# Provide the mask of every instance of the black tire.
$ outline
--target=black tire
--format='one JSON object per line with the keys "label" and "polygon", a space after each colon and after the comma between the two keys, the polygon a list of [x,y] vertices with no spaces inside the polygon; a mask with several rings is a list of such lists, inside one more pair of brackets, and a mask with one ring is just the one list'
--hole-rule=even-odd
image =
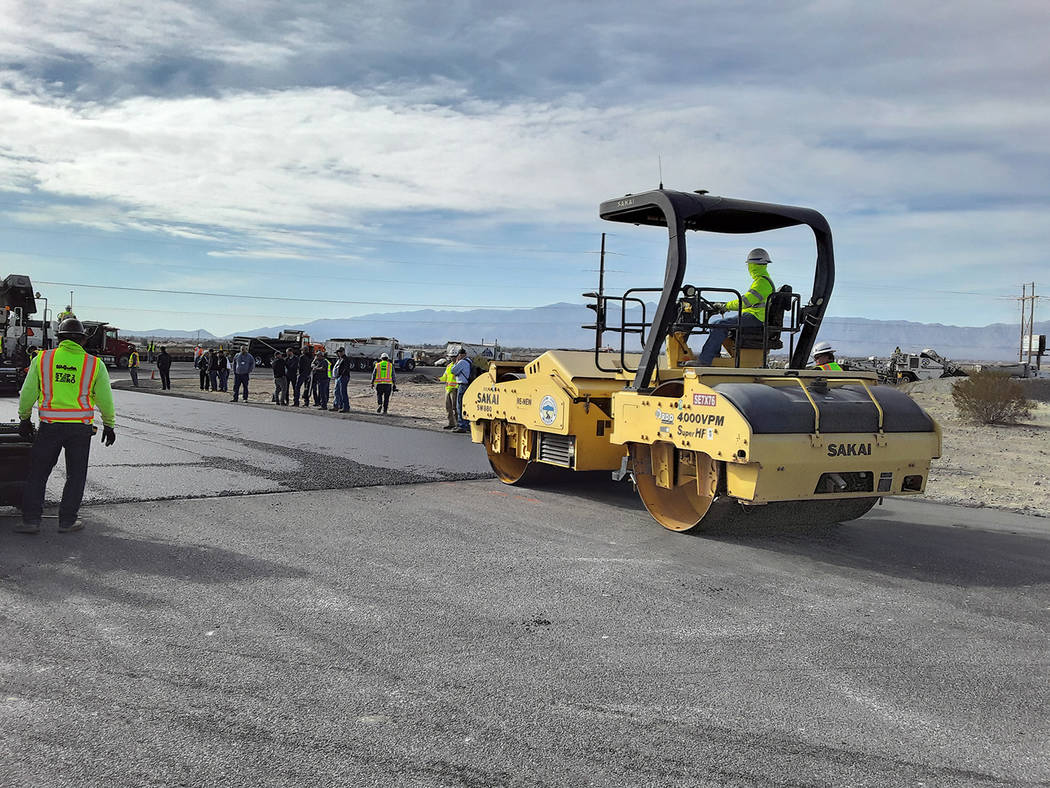
{"label": "black tire", "polygon": [[129,356],[119,356],[116,360],[116,365],[118,369],[128,369],[129,365]]}
{"label": "black tire", "polygon": [[409,372],[413,371],[416,365],[414,359],[410,359],[405,361],[404,366],[405,370]]}

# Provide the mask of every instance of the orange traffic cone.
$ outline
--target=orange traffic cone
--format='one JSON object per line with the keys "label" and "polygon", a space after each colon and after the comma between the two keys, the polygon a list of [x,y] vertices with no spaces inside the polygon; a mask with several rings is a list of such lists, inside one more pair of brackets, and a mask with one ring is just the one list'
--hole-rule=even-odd
{"label": "orange traffic cone", "polygon": [[156,378],[156,369],[154,368],[151,374],[151,376],[150,380],[155,380]]}

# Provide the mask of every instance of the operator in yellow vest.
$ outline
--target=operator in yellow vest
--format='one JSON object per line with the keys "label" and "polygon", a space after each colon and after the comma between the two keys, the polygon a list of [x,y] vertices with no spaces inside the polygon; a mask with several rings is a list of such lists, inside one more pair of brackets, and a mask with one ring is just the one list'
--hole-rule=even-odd
{"label": "operator in yellow vest", "polygon": [[733,328],[739,326],[760,328],[765,325],[767,301],[775,291],[775,286],[767,271],[767,267],[771,262],[768,252],[760,247],[751,250],[745,262],[752,280],[750,287],[740,300],[735,299],[718,305],[722,313],[733,313],[726,317],[710,321],[710,332],[697,361],[697,366],[710,366],[719,353],[722,346]]}
{"label": "operator in yellow vest", "polygon": [[376,392],[378,405],[376,412],[386,414],[388,408],[391,391],[396,389],[396,377],[393,364],[390,360],[388,353],[382,353],[379,360],[375,363],[372,376],[371,383]]}
{"label": "operator in yellow vest", "polygon": [[63,311],[59,313],[56,320],[60,323],[66,320],[75,318],[75,314],[73,313],[71,305],[66,307]]}
{"label": "operator in yellow vest", "polygon": [[447,366],[445,372],[439,379],[445,383],[445,401],[448,425],[442,428],[448,430],[454,430],[458,428],[457,400],[458,385],[455,376],[451,371],[455,361],[450,361]]}
{"label": "operator in yellow vest", "polygon": [[[65,449],[66,479],[59,511],[58,532],[63,533],[80,530],[83,526],[77,517],[86,481],[91,438],[94,434],[93,420],[96,404],[103,415],[103,445],[110,446],[117,440],[114,430],[115,414],[108,372],[100,359],[85,352],[81,345],[88,336],[80,320],[72,318],[61,322],[57,333],[60,343],[57,348],[39,353],[31,362],[19,399],[20,436],[34,442],[30,454],[30,466],[23,497],[22,522],[13,529],[20,533],[39,533],[46,483],[61,451]],[[40,427],[38,432],[30,419],[34,402],[38,405]]]}
{"label": "operator in yellow vest", "polygon": [[816,368],[828,371],[843,371],[842,366],[835,361],[835,351],[831,344],[827,342],[820,342],[813,348],[813,358]]}

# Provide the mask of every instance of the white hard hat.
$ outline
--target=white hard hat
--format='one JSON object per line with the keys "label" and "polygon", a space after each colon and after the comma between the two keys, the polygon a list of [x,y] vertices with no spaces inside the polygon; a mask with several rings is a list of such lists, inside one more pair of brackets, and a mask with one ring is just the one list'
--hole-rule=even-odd
{"label": "white hard hat", "polygon": [[762,248],[753,248],[750,252],[746,261],[751,264],[759,264],[763,265],[772,263],[767,251]]}
{"label": "white hard hat", "polygon": [[812,354],[814,358],[818,355],[830,353],[832,354],[837,352],[829,342],[823,341],[816,344],[813,349]]}
{"label": "white hard hat", "polygon": [[380,359],[383,360],[387,360],[389,359],[389,355],[385,352],[381,354]]}

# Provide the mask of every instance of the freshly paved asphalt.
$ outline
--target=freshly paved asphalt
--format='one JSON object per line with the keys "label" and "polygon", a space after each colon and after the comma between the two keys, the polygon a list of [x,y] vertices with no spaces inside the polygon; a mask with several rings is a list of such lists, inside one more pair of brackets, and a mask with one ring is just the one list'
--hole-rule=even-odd
{"label": "freshly paved asphalt", "polygon": [[118,444],[93,450],[93,504],[84,508],[85,532],[18,536],[0,526],[0,786],[264,786],[341,785],[366,786],[981,786],[1050,784],[1050,520],[900,501],[841,526],[790,530],[744,528],[695,536],[668,533],[653,523],[628,488],[587,477],[571,487],[512,489],[489,479],[441,481],[463,473],[484,474],[484,454],[464,437],[122,391]]}

